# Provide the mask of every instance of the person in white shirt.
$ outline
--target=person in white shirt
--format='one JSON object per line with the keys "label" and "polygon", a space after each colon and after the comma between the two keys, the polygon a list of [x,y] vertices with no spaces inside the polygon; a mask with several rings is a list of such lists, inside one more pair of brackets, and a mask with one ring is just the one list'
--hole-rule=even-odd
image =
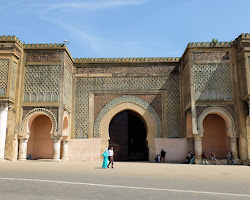
{"label": "person in white shirt", "polygon": [[109,163],[107,167],[109,168],[110,163],[113,169],[114,155],[113,147],[109,147],[111,148],[108,150],[108,153]]}

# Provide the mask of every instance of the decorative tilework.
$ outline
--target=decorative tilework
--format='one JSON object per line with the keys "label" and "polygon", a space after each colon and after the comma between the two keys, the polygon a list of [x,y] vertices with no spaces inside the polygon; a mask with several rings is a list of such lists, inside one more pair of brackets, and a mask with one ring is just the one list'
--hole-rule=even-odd
{"label": "decorative tilework", "polygon": [[[31,101],[37,101],[37,98],[34,97],[34,94],[32,97],[32,93],[36,93],[36,95],[40,93],[46,94],[44,100],[46,101],[50,101],[52,95],[52,100],[54,101],[58,101],[59,97],[60,74],[60,66],[26,66],[25,71],[24,92],[25,96],[27,97],[27,94],[31,95]],[[27,98],[26,99],[23,100],[27,101]]]}
{"label": "decorative tilework", "polygon": [[81,139],[83,138],[83,129],[81,127],[78,132],[78,138]]}
{"label": "decorative tilework", "polygon": [[7,87],[8,76],[9,64],[9,60],[5,60],[3,59],[1,60],[0,61],[0,95],[5,95]]}
{"label": "decorative tilework", "polygon": [[194,60],[228,60],[229,58],[229,52],[194,52],[193,54]]}
{"label": "decorative tilework", "polygon": [[42,92],[41,91],[38,95],[38,101],[43,101],[44,100],[44,96]]}
{"label": "decorative tilework", "polygon": [[12,71],[11,76],[11,95],[9,95],[13,98],[14,97],[15,83],[16,75],[17,67],[17,63],[13,61]]}
{"label": "decorative tilework", "polygon": [[67,107],[71,108],[72,104],[72,77],[70,73],[67,68],[63,68],[65,69],[64,72],[64,88],[63,97],[63,101]]}
{"label": "decorative tilework", "polygon": [[[162,99],[161,94],[133,94],[133,96],[135,96],[143,100],[151,105],[157,113],[161,120],[162,118]],[[95,120],[97,116],[103,107],[109,102],[114,99],[122,96],[122,94],[97,94],[99,95],[94,95],[94,118]]]}
{"label": "decorative tilework", "polygon": [[24,101],[30,101],[30,96],[28,92],[25,92],[24,95]]}
{"label": "decorative tilework", "polygon": [[181,111],[180,92],[180,76],[178,75],[174,76],[169,76],[166,81],[166,83],[168,87],[166,88],[167,94],[167,123],[168,137],[171,138],[178,138],[182,137],[181,127],[182,127]]}
{"label": "decorative tilework", "polygon": [[232,100],[232,88],[231,73],[231,69],[229,64],[195,64],[194,66],[195,96],[195,100],[199,100],[203,101],[210,100],[210,101],[217,100],[222,100],[226,101],[228,100]]}
{"label": "decorative tilework", "polygon": [[[233,123],[233,127],[234,129],[236,128],[235,123],[236,125],[235,120],[235,116],[234,107],[233,105],[221,106],[223,105],[218,106],[214,105],[215,106],[196,106],[196,111],[197,123],[199,120],[201,115],[206,111],[212,109],[218,109],[223,111],[227,113],[230,118],[231,118]],[[196,127],[199,129],[200,129],[200,127]],[[197,125],[199,124],[198,122]]]}
{"label": "decorative tilework", "polygon": [[47,93],[46,91],[44,100],[47,101],[51,101],[51,95],[48,91]]}
{"label": "decorative tilework", "polygon": [[170,63],[167,66],[165,62],[163,65],[157,64],[150,64],[146,65],[145,63],[142,67],[142,65],[135,65],[135,64],[130,66],[126,65],[112,65],[108,64],[104,65],[105,64],[99,65],[97,64],[85,65],[76,68],[76,73],[79,74],[108,74],[116,74],[114,73],[121,74],[129,73],[142,74],[165,74],[169,75],[173,70],[178,70],[178,66],[177,68],[178,63]]}
{"label": "decorative tilework", "polygon": [[248,94],[247,87],[247,82],[246,69],[245,62],[244,58],[243,58],[239,60],[240,75],[241,83],[241,87],[242,95],[244,96]]}
{"label": "decorative tilework", "polygon": [[184,107],[186,107],[191,100],[191,93],[190,78],[190,70],[189,66],[186,66],[185,70],[183,72],[182,77],[183,93],[184,103]]}
{"label": "decorative tilework", "polygon": [[31,101],[37,101],[37,94],[33,92],[31,95]]}
{"label": "decorative tilework", "polygon": [[161,121],[158,115],[152,107],[152,106],[148,104],[148,103],[137,97],[128,95],[124,95],[124,96],[119,97],[111,101],[107,104],[106,104],[98,115],[94,125],[94,137],[97,138],[101,137],[101,133],[100,131],[101,127],[100,126],[103,119],[106,114],[113,108],[118,105],[126,102],[130,102],[140,106],[149,112],[154,121],[156,126],[156,130],[155,137],[159,138],[162,137],[162,128]]}
{"label": "decorative tilework", "polygon": [[58,53],[28,53],[26,59],[27,62],[49,62],[47,61],[52,62],[59,62],[60,60],[60,54]]}
{"label": "decorative tilework", "polygon": [[58,101],[58,95],[55,91],[52,95],[52,101]]}
{"label": "decorative tilework", "polygon": [[32,109],[31,107],[27,109],[26,110],[24,106],[23,110],[27,112],[23,112],[23,118],[21,128],[22,131],[25,131],[25,127],[27,127],[27,124],[29,120],[30,116],[34,115],[38,113],[42,113],[49,117],[52,123],[52,128],[51,133],[53,137],[58,130],[58,126],[57,115],[55,115],[55,113],[50,110],[54,108],[52,108],[48,109],[43,107],[35,108]]}
{"label": "decorative tilework", "polygon": [[168,87],[166,83],[166,77],[102,77],[98,78],[94,77],[92,78],[76,78],[75,97],[75,131],[78,132],[79,128],[83,128],[84,134],[88,133],[88,129],[89,97],[89,91],[93,91],[98,90],[98,91],[107,90],[142,90],[157,89],[157,90],[161,89],[165,89]]}
{"label": "decorative tilework", "polygon": [[[32,110],[42,110],[40,109],[44,110],[48,110],[53,113],[54,117],[56,120],[57,123],[58,121],[58,107],[41,107],[37,108],[37,107],[24,106],[23,109],[23,117],[22,115],[23,122],[26,115],[27,117],[29,112],[30,113]],[[57,128],[56,129],[57,131]]]}

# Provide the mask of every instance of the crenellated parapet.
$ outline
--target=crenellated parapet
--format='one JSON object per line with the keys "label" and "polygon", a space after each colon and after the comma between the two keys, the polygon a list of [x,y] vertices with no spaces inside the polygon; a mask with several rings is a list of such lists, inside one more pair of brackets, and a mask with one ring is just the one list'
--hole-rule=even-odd
{"label": "crenellated parapet", "polygon": [[0,36],[0,42],[15,42],[19,44],[21,46],[23,46],[23,44],[16,36],[12,36],[9,35],[5,36]]}
{"label": "crenellated parapet", "polygon": [[192,42],[188,44],[187,47],[229,47],[234,43],[232,42],[220,42],[216,43],[212,42]]}
{"label": "crenellated parapet", "polygon": [[133,57],[135,58],[129,57],[131,58],[76,58],[74,59],[75,63],[96,63],[113,62],[179,62],[180,58],[178,57],[143,57]]}
{"label": "crenellated parapet", "polygon": [[50,43],[37,43],[33,44],[24,44],[24,48],[30,49],[33,48],[31,49],[36,48],[65,48],[66,46],[65,44],[59,43],[52,43],[54,44]]}

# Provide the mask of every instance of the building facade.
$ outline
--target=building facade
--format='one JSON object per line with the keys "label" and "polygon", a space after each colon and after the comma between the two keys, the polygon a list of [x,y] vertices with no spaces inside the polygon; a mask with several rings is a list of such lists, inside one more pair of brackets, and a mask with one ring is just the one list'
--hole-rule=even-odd
{"label": "building facade", "polygon": [[110,145],[114,146],[117,160],[145,160],[154,161],[155,157],[163,148],[166,152],[166,161],[183,161],[189,151],[195,151],[196,157],[196,163],[201,163],[201,155],[203,151],[208,155],[214,151],[218,158],[225,158],[228,151],[232,152],[233,157],[239,162],[248,163],[250,159],[250,119],[249,115],[250,81],[250,34],[242,34],[232,42],[213,42],[189,43],[181,58],[72,58],[65,44],[22,44],[19,39],[14,36],[0,36],[0,159],[17,160],[35,159],[70,160],[98,160],[105,149]]}

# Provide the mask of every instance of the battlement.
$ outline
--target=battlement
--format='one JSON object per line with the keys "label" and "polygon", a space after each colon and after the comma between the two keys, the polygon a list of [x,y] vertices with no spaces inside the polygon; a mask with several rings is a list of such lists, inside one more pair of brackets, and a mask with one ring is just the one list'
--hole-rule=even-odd
{"label": "battlement", "polygon": [[179,57],[144,57],[133,57],[128,58],[74,58],[75,63],[95,63],[112,62],[179,62]]}
{"label": "battlement", "polygon": [[232,44],[232,42],[220,42],[216,43],[210,42],[190,42],[187,47],[230,47]]}
{"label": "battlement", "polygon": [[35,43],[33,44],[24,44],[24,47],[27,48],[57,48],[64,47],[67,45],[60,43],[52,43],[54,44],[50,43]]}
{"label": "battlement", "polygon": [[3,35],[5,36],[0,36],[0,42],[10,42],[8,41],[12,42],[16,42],[21,46],[24,44],[15,36],[5,35],[7,36]]}

